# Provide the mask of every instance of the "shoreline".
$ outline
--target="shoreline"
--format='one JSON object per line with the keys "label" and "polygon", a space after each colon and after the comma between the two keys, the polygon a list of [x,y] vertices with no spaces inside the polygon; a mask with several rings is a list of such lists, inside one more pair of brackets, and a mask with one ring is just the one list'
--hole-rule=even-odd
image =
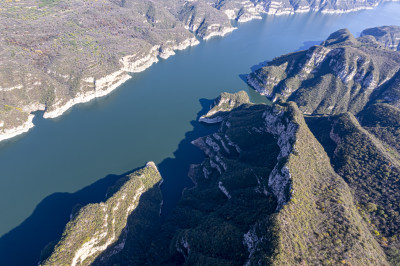
{"label": "shoreline", "polygon": [[[3,128],[4,122],[0,120],[0,142],[13,138],[21,134],[27,133],[30,129],[34,127],[33,120],[35,116],[32,112],[39,111],[45,111],[43,118],[48,119],[57,118],[74,106],[81,103],[86,103],[94,99],[106,96],[133,77],[130,73],[138,73],[144,71],[155,63],[159,62],[159,58],[166,59],[176,54],[175,51],[187,49],[189,47],[198,45],[200,42],[195,36],[177,44],[175,40],[170,40],[161,45],[155,45],[149,50],[147,54],[136,60],[137,54],[129,55],[122,57],[119,61],[122,68],[97,80],[92,77],[87,77],[81,80],[94,84],[94,89],[85,92],[81,91],[73,98],[66,101],[61,99],[49,110],[38,104],[32,104],[32,106],[41,106],[37,108],[22,107],[30,111],[27,121],[18,126],[10,128]],[[243,23],[258,19],[262,19],[264,15],[272,15],[276,16],[283,15],[292,15],[297,13],[318,12],[329,15],[334,14],[342,14],[373,9],[382,4],[388,2],[398,2],[398,0],[392,1],[382,1],[372,6],[358,7],[346,10],[325,9],[327,10],[312,9],[308,7],[303,7],[296,10],[286,10],[272,9],[267,12],[259,10],[242,18],[238,17],[238,22]],[[216,30],[203,37],[202,40],[206,41],[214,37],[218,36],[222,37],[238,28],[232,27]],[[228,9],[225,13],[230,18],[232,15]]]}
{"label": "shoreline", "polygon": [[30,129],[34,127],[33,120],[35,116],[36,115],[30,114],[29,113],[28,120],[26,121],[21,125],[13,128],[5,129],[3,133],[0,134],[0,142],[4,141],[5,140],[10,139],[22,134],[27,133]]}
{"label": "shoreline", "polygon": [[[90,90],[86,92],[80,92],[73,98],[65,102],[59,100],[55,105],[55,110],[45,110],[44,106],[33,104],[31,106],[38,106],[37,108],[27,107],[23,107],[23,109],[28,109],[30,113],[27,121],[26,121],[21,125],[11,128],[4,129],[0,134],[0,142],[10,139],[22,134],[27,133],[30,129],[34,127],[33,120],[35,116],[32,112],[39,111],[45,111],[42,118],[49,119],[57,118],[62,115],[71,108],[76,105],[82,103],[86,103],[94,99],[106,96],[133,77],[130,73],[140,73],[159,61],[158,57],[164,59],[168,59],[170,56],[175,55],[175,51],[179,50],[183,50],[189,47],[197,45],[200,43],[195,36],[171,47],[161,47],[160,45],[156,45],[151,48],[148,54],[141,58],[131,62],[129,59],[133,58],[137,55],[129,55],[120,59],[121,69],[97,80],[94,90]],[[89,83],[94,82],[94,78],[91,77],[87,78],[82,79]],[[175,41],[166,41],[168,44]],[[4,122],[2,122],[3,127]]]}

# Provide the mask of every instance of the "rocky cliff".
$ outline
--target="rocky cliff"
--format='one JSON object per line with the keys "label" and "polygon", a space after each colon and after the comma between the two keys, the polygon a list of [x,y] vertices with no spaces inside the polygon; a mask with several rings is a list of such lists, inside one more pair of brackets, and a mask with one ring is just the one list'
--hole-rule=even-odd
{"label": "rocky cliff", "polygon": [[233,109],[221,122],[220,128],[217,133],[198,139],[192,143],[204,151],[207,157],[201,165],[192,165],[189,175],[195,183],[195,187],[184,192],[182,199],[173,215],[163,226],[161,236],[153,241],[153,247],[148,256],[149,263],[189,265],[198,264],[237,265],[294,265],[298,264],[315,265],[327,264],[369,265],[388,265],[385,253],[373,236],[368,225],[359,212],[350,187],[333,169],[326,153],[321,145],[313,135],[304,120],[303,115],[294,103],[273,106],[245,104]]}
{"label": "rocky cliff", "polygon": [[[125,251],[127,247],[136,244],[140,238],[140,234],[149,229],[154,221],[150,222],[146,220],[150,218],[157,220],[160,213],[161,203],[162,199],[159,187],[162,181],[161,177],[154,163],[150,162],[142,169],[138,170],[119,181],[119,183],[109,191],[109,196],[105,202],[84,206],[77,212],[72,214],[71,221],[67,224],[61,239],[54,248],[51,256],[42,262],[41,265],[107,265],[114,255]],[[142,210],[144,204],[145,206],[145,216],[137,212]],[[151,198],[145,195],[151,193]]]}
{"label": "rocky cliff", "polygon": [[250,99],[245,91],[240,91],[234,94],[227,93],[223,93],[215,100],[211,109],[208,113],[200,117],[199,121],[207,123],[217,123],[223,121],[224,119],[229,113],[232,109],[246,103],[250,103]]}
{"label": "rocky cliff", "polygon": [[398,203],[400,190],[399,183],[399,121],[400,117],[399,100],[399,54],[396,41],[399,28],[394,26],[384,26],[363,31],[360,38],[355,38],[348,30],[340,30],[334,33],[324,42],[305,51],[301,51],[276,58],[266,66],[248,75],[248,82],[260,92],[275,100],[288,101],[292,100],[296,102],[303,114],[307,114],[306,121],[314,135],[323,146],[336,173],[345,181],[354,197],[355,206],[364,223],[375,239],[386,253],[389,262],[395,265],[399,263],[399,214]]}
{"label": "rocky cliff", "polygon": [[[162,179],[153,165],[131,175],[119,185],[110,191],[115,193],[104,203],[86,206],[74,215],[54,252],[44,263],[52,265],[67,262],[100,265],[120,264],[141,265],[301,265],[395,265],[399,260],[399,229],[400,171],[399,154],[397,149],[400,112],[396,107],[386,104],[373,104],[355,116],[349,112],[337,115],[323,116],[305,116],[294,102],[276,103],[271,105],[249,103],[244,91],[233,94],[225,93],[217,98],[207,116],[216,119],[205,122],[220,123],[219,131],[197,139],[192,143],[204,151],[206,158],[201,164],[191,166],[188,174],[195,186],[185,190],[179,203],[172,214],[160,224],[158,218],[161,198],[157,183]],[[139,196],[144,207],[139,217],[135,207]],[[150,187],[157,189],[147,198],[140,194]],[[128,190],[131,196],[123,196]]]}

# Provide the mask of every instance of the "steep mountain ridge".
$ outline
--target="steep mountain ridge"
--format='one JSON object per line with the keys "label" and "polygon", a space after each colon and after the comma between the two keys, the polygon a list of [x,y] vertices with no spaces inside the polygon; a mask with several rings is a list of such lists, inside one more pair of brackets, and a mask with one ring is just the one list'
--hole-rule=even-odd
{"label": "steep mountain ridge", "polygon": [[[200,165],[194,165],[189,174],[196,185],[193,189],[186,190],[177,209],[161,231],[163,236],[154,241],[155,248],[151,251],[149,257],[152,263],[167,265],[179,264],[188,265],[212,264],[225,265],[262,265],[266,264],[285,265],[307,264],[312,265],[345,263],[355,265],[387,265],[386,255],[370,233],[366,224],[358,212],[348,185],[334,171],[324,150],[309,130],[300,111],[294,103],[273,106],[245,104],[234,109],[223,119],[218,133],[198,139],[193,143],[205,152],[207,159]],[[225,98],[236,98],[225,94]],[[161,258],[158,262],[155,258]]]}
{"label": "steep mountain ridge", "polygon": [[334,169],[350,187],[358,212],[367,223],[367,227],[385,251],[391,264],[399,263],[399,218],[398,199],[400,190],[399,183],[399,122],[400,117],[399,100],[399,54],[393,43],[399,27],[385,26],[366,30],[356,39],[347,29],[340,30],[332,34],[320,45],[312,47],[306,51],[301,51],[276,58],[266,66],[248,75],[248,82],[260,92],[275,100],[286,101],[294,100],[303,113],[307,114],[306,119],[308,125],[329,156]]}
{"label": "steep mountain ridge", "polygon": [[[294,265],[298,264],[315,265],[388,265],[397,260],[398,205],[400,165],[396,157],[382,145],[381,141],[362,127],[351,113],[334,116],[307,116],[305,121],[303,114],[294,102],[270,105],[249,103],[243,91],[235,94],[224,93],[217,98],[206,117],[213,117],[208,123],[221,123],[218,131],[211,135],[198,138],[192,143],[204,151],[206,158],[201,164],[192,165],[188,174],[195,186],[184,191],[181,200],[173,212],[161,226],[150,226],[148,230],[130,230],[153,222],[157,215],[141,219],[130,219],[126,227],[131,234],[123,245],[127,248],[116,251],[112,248],[83,263],[95,261],[95,265],[119,264],[146,265],[202,265],[206,264],[231,265]],[[377,117],[387,112],[376,105],[359,119],[369,128],[380,127],[374,123],[381,120]],[[68,253],[62,247],[68,237],[77,233],[68,226],[62,240],[56,247],[51,265],[61,261],[59,257]],[[393,116],[386,123],[383,119],[382,126],[395,123],[400,117]],[[85,220],[84,212],[80,211],[74,223]]]}
{"label": "steep mountain ridge", "polygon": [[400,98],[398,92],[398,84],[400,64],[400,54],[396,51],[390,51],[368,35],[356,39],[348,30],[344,29],[331,34],[328,39],[320,45],[314,46],[307,50],[285,55],[272,60],[268,65],[248,75],[248,82],[259,92],[275,101],[279,99],[295,101],[305,114],[336,114],[348,111],[358,114],[369,102],[387,102],[397,106]]}

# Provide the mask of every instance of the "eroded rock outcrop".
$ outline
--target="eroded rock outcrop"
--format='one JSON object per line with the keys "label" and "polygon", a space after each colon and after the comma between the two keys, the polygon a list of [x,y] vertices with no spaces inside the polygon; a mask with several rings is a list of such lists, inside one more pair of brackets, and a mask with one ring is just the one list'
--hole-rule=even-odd
{"label": "eroded rock outcrop", "polygon": [[249,97],[245,91],[240,91],[234,94],[228,93],[223,93],[215,100],[211,109],[204,115],[200,117],[199,121],[207,123],[217,123],[222,122],[227,115],[229,111],[241,105],[246,103],[250,103]]}
{"label": "eroded rock outcrop", "polygon": [[[134,172],[119,182],[113,190],[114,193],[104,202],[94,204],[90,204],[81,208],[77,213],[73,214],[71,221],[67,224],[61,239],[55,247],[53,252],[50,257],[41,263],[41,265],[92,265],[93,263],[97,265],[106,265],[112,256],[122,251],[125,247],[127,241],[133,241],[129,235],[132,230],[136,232],[135,224],[139,222],[145,225],[152,223],[144,220],[136,221],[141,218],[136,216],[129,219],[137,210],[140,204],[145,204],[148,209],[148,213],[154,212],[153,209],[156,209],[155,213],[159,214],[161,199],[161,193],[159,189],[162,180],[157,168],[153,162],[149,162],[144,168]],[[143,195],[152,190],[154,190],[152,201],[157,201],[157,204],[149,204],[148,200],[143,200]]]}

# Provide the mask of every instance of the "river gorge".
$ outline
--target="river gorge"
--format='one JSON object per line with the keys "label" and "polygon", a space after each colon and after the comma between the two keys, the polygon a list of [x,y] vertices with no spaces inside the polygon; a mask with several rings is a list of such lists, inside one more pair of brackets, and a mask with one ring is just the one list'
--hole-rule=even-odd
{"label": "river gorge", "polygon": [[[30,263],[39,250],[61,232],[70,212],[66,207],[61,214],[49,211],[58,208],[56,204],[65,199],[66,204],[94,202],[101,200],[107,185],[118,176],[144,165],[149,161],[155,161],[163,178],[164,212],[168,213],[179,199],[183,188],[192,185],[187,175],[189,164],[201,162],[203,155],[201,151],[189,144],[191,140],[211,132],[215,128],[196,122],[200,111],[207,112],[211,100],[223,92],[234,92],[246,89],[254,102],[267,101],[243,82],[243,75],[263,65],[265,59],[271,60],[279,55],[307,48],[321,42],[331,33],[341,28],[348,28],[356,37],[365,28],[384,25],[400,25],[400,3],[383,3],[375,9],[343,14],[302,13],[291,15],[267,16],[262,19],[235,25],[238,29],[223,37],[216,37],[181,51],[166,60],[162,59],[143,72],[137,73],[110,94],[73,107],[56,119],[45,119],[40,112],[33,120],[35,126],[27,133],[0,143],[0,214],[0,257],[8,261],[16,258],[22,251],[27,253],[27,259],[21,262]],[[10,242],[10,234],[16,239],[27,229],[36,230],[40,227],[38,220],[58,224],[56,231],[43,235],[43,244],[32,250],[28,240],[17,249],[18,243]],[[38,217],[31,214],[44,203],[46,206]],[[97,189],[90,189],[94,184]]]}

